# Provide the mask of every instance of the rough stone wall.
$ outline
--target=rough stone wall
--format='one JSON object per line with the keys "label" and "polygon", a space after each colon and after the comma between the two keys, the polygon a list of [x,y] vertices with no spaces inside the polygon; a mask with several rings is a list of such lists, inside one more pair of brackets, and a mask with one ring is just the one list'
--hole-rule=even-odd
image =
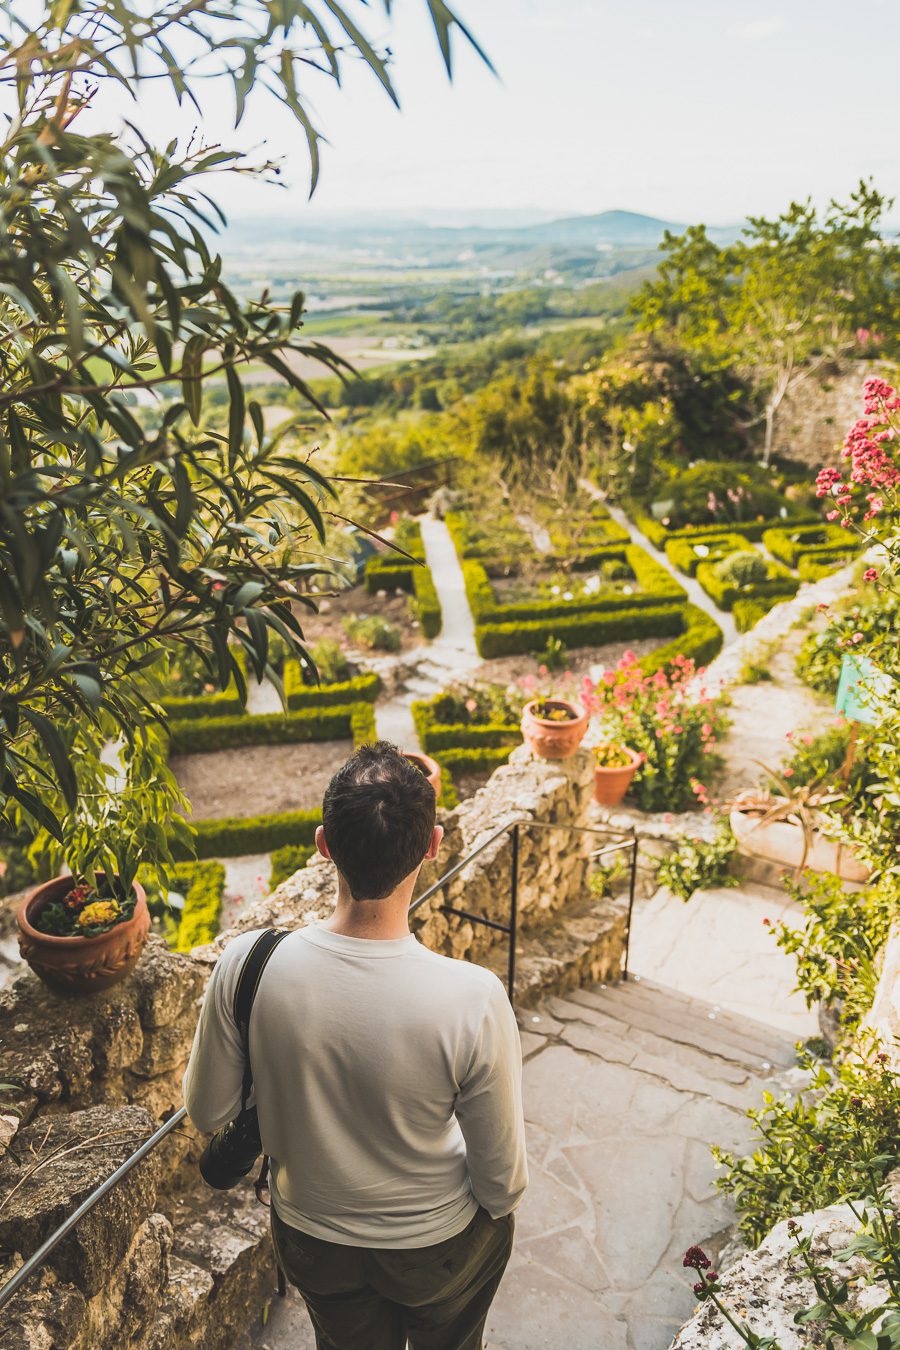
{"label": "rough stone wall", "polygon": [[[0,1141],[12,1141],[12,1151],[0,1156],[0,1283],[181,1101],[180,1087],[205,982],[221,948],[235,932],[262,926],[297,926],[329,914],[335,898],[334,868],[318,859],[241,916],[239,927],[185,957],[152,937],[133,976],[112,990],[77,999],[57,996],[25,972],[0,997],[0,1082],[20,1084],[18,1093],[0,1098]],[[249,1321],[270,1292],[274,1280],[266,1212],[256,1204],[249,1184],[225,1195],[205,1189],[193,1165],[201,1141],[187,1127],[174,1135],[98,1206],[0,1317],[0,1350],[138,1350],[238,1350],[246,1344]],[[537,760],[522,746],[477,795],[445,816],[446,840],[442,857],[422,874],[420,893],[505,822],[522,821],[519,902],[524,944],[536,934],[532,966],[549,963],[569,978],[616,978],[624,939],[623,907],[589,895],[591,835],[526,827],[528,822],[589,824],[593,762],[586,751],[559,765]],[[417,915],[420,940],[446,954],[495,964],[504,936],[439,911],[442,902],[504,922],[508,917],[512,843],[506,834],[493,843]],[[551,923],[569,908],[572,923]],[[557,930],[570,926],[570,946]]]}
{"label": "rough stone wall", "polygon": [[873,1028],[880,1038],[884,1050],[891,1058],[893,1068],[900,1073],[900,922],[893,926],[883,953],[881,971],[872,1008],[866,1019],[866,1023]]}
{"label": "rough stone wall", "polygon": [[776,415],[773,444],[775,453],[817,467],[834,461],[848,428],[862,414],[862,389],[864,380],[873,373],[889,379],[892,373],[883,361],[845,361],[816,373],[798,383],[785,398]]}

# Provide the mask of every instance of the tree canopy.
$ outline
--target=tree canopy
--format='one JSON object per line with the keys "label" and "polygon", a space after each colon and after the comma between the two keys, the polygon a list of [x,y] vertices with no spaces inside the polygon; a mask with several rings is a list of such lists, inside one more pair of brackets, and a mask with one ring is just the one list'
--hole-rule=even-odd
{"label": "tree canopy", "polygon": [[[177,808],[177,793],[154,746],[161,714],[148,693],[146,674],[181,649],[199,653],[218,688],[234,682],[243,697],[245,664],[262,677],[272,632],[299,650],[303,632],[294,606],[312,604],[308,591],[329,511],[337,514],[333,487],[284,433],[270,435],[240,373],[251,362],[267,366],[303,398],[309,418],[325,412],[294,366],[304,356],[340,373],[342,361],[302,335],[303,293],[277,307],[265,293],[248,301],[233,293],[211,241],[222,218],[205,184],[213,172],[277,174],[278,165],[249,163],[243,155],[197,137],[158,146],[136,120],[98,129],[93,103],[104,84],[131,98],[151,78],[201,112],[209,79],[231,81],[237,125],[250,99],[272,97],[305,131],[312,188],[317,180],[321,134],[309,110],[309,86],[326,79],[339,84],[346,61],[361,60],[396,102],[388,55],[371,44],[356,18],[368,7],[325,0],[179,0],[150,8],[121,0],[62,0],[40,7],[14,0],[0,5],[0,105],[4,118],[0,186],[0,741],[2,803],[8,828],[37,823],[57,840],[67,839],[84,869],[98,863],[130,876],[141,848],[166,866],[164,799]],[[453,27],[474,42],[442,0],[425,0],[448,74]],[[225,379],[228,413],[221,431],[204,423],[208,381]],[[99,750],[111,736],[124,744],[122,766],[105,770]]]}

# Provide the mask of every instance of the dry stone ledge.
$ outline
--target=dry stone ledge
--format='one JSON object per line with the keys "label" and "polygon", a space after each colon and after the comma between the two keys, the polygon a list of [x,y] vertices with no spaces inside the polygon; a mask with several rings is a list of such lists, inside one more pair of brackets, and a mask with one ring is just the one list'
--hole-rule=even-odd
{"label": "dry stone ledge", "polygon": [[[152,1155],[138,1165],[94,1207],[48,1257],[46,1265],[0,1315],[0,1346],[69,1347],[73,1350],[132,1343],[151,1324],[168,1278],[168,1258],[172,1243],[172,1225],[155,1209],[160,1170],[159,1158]],[[17,1134],[14,1154],[7,1151],[0,1161],[0,1262],[3,1279],[10,1275],[113,1170],[121,1164],[153,1128],[149,1113],[137,1105],[114,1108],[96,1107],[33,1122]]]}
{"label": "dry stone ledge", "polygon": [[873,1005],[866,1019],[866,1024],[872,1028],[881,1040],[883,1051],[889,1055],[894,1071],[900,1071],[900,922],[893,926],[882,955],[882,965]]}
{"label": "dry stone ledge", "polygon": [[[721,1279],[721,1301],[738,1320],[746,1322],[756,1334],[774,1337],[782,1350],[813,1350],[826,1344],[816,1326],[796,1326],[794,1314],[820,1301],[814,1286],[795,1251],[794,1241],[788,1231],[788,1219],[776,1224],[760,1246],[742,1257]],[[840,1204],[796,1217],[803,1236],[813,1236],[812,1259],[829,1268],[836,1279],[866,1277],[868,1265],[859,1255],[844,1262],[836,1258],[859,1231],[860,1223],[848,1205]],[[710,1301],[705,1301],[672,1342],[669,1350],[742,1350],[745,1344]],[[864,1278],[853,1284],[845,1311],[851,1314],[882,1305],[888,1295],[887,1288],[875,1283],[866,1286]],[[889,1180],[895,1209],[900,1201],[900,1173],[894,1172]],[[685,1278],[693,1278],[692,1272],[685,1271]]]}

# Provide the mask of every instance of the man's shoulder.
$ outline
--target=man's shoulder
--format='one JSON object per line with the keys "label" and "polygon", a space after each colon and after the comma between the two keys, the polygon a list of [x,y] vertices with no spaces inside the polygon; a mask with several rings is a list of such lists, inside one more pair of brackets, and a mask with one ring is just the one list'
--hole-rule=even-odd
{"label": "man's shoulder", "polygon": [[480,991],[487,1001],[498,994],[505,996],[504,986],[495,974],[485,967],[464,959],[450,957],[434,951],[420,943],[419,950],[421,957],[431,963],[436,978],[442,978],[460,987],[467,987],[473,991]]}

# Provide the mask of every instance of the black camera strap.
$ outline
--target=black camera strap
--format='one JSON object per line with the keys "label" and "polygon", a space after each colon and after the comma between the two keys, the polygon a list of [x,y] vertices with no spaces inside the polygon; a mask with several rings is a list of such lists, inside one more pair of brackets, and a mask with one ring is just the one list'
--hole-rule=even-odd
{"label": "black camera strap", "polygon": [[289,930],[266,929],[256,940],[245,958],[236,989],[233,1008],[234,1019],[242,1040],[244,1056],[244,1067],[242,1089],[242,1109],[246,1109],[252,1085],[252,1073],[249,1051],[249,1023],[253,1004],[263,973],[270,958],[279,944],[288,934]]}

